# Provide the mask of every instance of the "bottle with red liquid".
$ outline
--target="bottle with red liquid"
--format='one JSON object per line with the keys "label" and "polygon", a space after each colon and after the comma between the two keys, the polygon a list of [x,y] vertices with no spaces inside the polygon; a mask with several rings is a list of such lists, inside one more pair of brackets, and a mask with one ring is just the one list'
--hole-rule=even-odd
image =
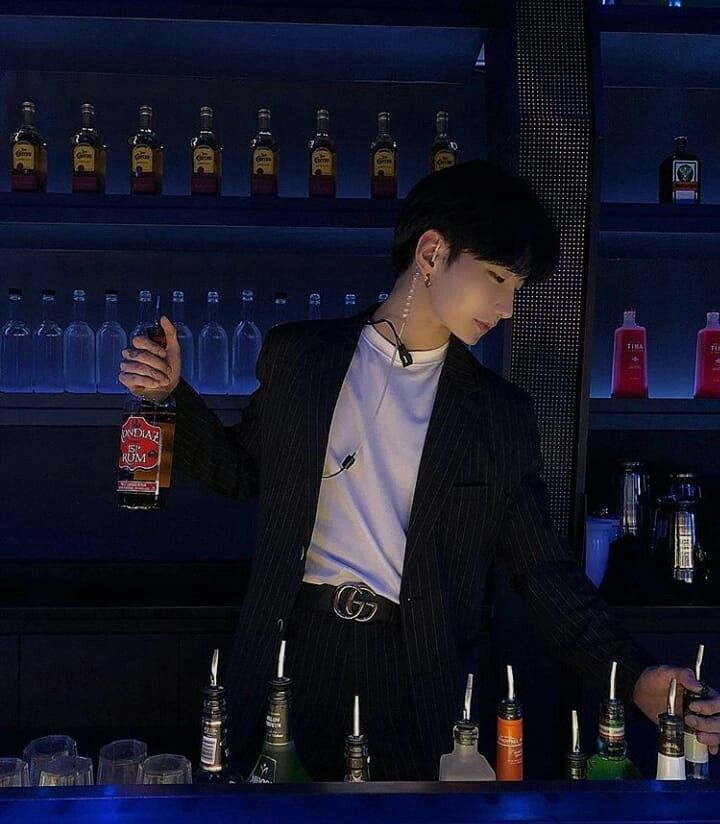
{"label": "bottle with red liquid", "polygon": [[623,325],[615,330],[612,378],[612,388],[611,397],[616,398],[648,398],[647,333],[645,327],[638,325],[635,320],[635,309],[625,310]]}
{"label": "bottle with red liquid", "polygon": [[707,313],[707,326],[700,330],[697,335],[694,393],[694,398],[720,398],[720,313],[716,311]]}

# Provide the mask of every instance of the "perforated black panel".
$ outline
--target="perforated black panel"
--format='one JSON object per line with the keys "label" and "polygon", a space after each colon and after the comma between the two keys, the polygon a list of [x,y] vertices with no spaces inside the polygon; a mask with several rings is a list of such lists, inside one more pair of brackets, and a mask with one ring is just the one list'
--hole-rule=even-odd
{"label": "perforated black panel", "polygon": [[509,357],[510,379],[527,389],[535,400],[540,426],[547,484],[550,490],[554,522],[563,535],[572,536],[575,514],[577,459],[581,399],[587,259],[592,199],[593,150],[592,96],[585,34],[584,5],[581,0],[516,0],[516,31],[519,120],[518,174],[527,178],[555,221],[561,236],[561,258],[557,271],[548,282],[520,291],[516,302]]}

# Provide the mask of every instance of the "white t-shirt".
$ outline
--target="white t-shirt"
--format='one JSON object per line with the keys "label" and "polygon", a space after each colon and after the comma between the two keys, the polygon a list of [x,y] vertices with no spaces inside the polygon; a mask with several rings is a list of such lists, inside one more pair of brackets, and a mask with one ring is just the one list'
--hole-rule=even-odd
{"label": "white t-shirt", "polygon": [[[371,422],[381,395],[395,347],[372,326],[365,324],[339,394],[330,428],[323,475],[337,471],[343,459],[363,443],[353,465],[334,478],[324,478],[321,483],[314,527],[307,553],[303,580],[311,583],[336,585],[349,581],[361,581],[386,598],[398,603],[409,519],[421,456],[438,385],[438,380],[450,342],[432,350],[412,351],[413,364],[403,367],[398,353],[392,367],[387,390],[373,426]],[[363,423],[368,436],[364,440]]]}

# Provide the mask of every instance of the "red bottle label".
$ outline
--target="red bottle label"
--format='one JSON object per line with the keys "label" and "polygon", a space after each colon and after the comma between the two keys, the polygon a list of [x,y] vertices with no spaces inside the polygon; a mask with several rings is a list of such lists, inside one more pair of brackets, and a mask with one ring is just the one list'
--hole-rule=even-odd
{"label": "red bottle label", "polygon": [[162,431],[161,427],[149,423],[143,416],[129,416],[121,428],[120,468],[134,471],[139,469],[149,471],[159,467],[162,442]]}

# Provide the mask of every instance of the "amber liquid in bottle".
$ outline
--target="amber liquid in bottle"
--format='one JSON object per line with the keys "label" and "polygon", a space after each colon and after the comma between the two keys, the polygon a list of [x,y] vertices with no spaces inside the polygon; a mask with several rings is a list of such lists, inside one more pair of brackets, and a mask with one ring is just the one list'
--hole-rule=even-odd
{"label": "amber liquid in bottle", "polygon": [[191,178],[191,195],[219,195],[221,190],[222,168],[222,148],[213,131],[213,110],[209,107],[202,107],[200,111],[200,130],[198,135],[192,138],[190,142],[192,167]]}
{"label": "amber liquid in bottle", "polygon": [[390,114],[382,111],[378,116],[378,135],[370,146],[370,164],[371,198],[397,198],[397,145],[389,133],[389,126]]}
{"label": "amber liquid in bottle", "polygon": [[94,125],[95,111],[93,104],[84,103],[81,107],[81,129],[71,139],[72,186],[72,193],[86,192],[104,193],[106,180],[106,146],[99,137]]}
{"label": "amber liquid in bottle", "polygon": [[436,114],[436,136],[431,147],[430,156],[430,172],[434,172],[455,165],[458,161],[458,147],[457,143],[451,140],[448,135],[448,116],[447,112],[441,111]]}
{"label": "amber liquid in bottle", "polygon": [[139,131],[129,139],[130,151],[130,162],[129,177],[131,193],[161,194],[163,178],[163,148],[151,127],[152,113],[152,107],[143,105],[139,111]]}
{"label": "amber liquid in bottle", "polygon": [[271,109],[263,108],[258,110],[258,132],[250,143],[250,165],[251,169],[250,186],[250,196],[261,196],[266,195],[277,196],[279,191],[279,156],[278,147],[271,131]]}
{"label": "amber liquid in bottle", "polygon": [[10,137],[11,191],[22,191],[45,192],[47,184],[47,145],[34,125],[35,111],[34,103],[27,101],[22,104],[22,124]]}

